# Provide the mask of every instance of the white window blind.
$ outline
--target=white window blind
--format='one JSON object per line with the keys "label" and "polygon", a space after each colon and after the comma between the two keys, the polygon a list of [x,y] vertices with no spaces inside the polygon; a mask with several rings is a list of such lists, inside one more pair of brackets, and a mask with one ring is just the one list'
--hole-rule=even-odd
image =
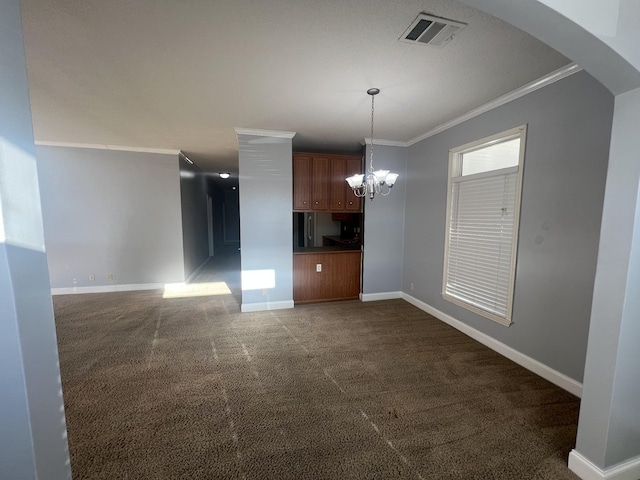
{"label": "white window blind", "polygon": [[452,187],[449,240],[446,273],[445,293],[471,305],[506,319],[508,311],[511,288],[511,268],[514,239],[514,222],[516,206],[517,182],[517,167],[493,172],[491,176],[481,175],[455,178]]}
{"label": "white window blind", "polygon": [[471,311],[507,326],[511,324],[511,319],[515,279],[516,255],[520,202],[526,133],[526,125],[515,128],[450,150],[447,207],[447,221],[442,292],[443,298]]}

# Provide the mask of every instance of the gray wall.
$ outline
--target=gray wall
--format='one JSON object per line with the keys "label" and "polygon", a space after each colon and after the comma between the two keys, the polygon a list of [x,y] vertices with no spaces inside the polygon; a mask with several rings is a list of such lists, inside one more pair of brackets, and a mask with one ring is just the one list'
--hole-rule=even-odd
{"label": "gray wall", "polygon": [[187,280],[209,257],[207,210],[207,199],[208,187],[205,175],[197,166],[190,164],[180,156],[179,160],[182,227],[183,250],[184,260],[184,275]]}
{"label": "gray wall", "polygon": [[[363,281],[363,299],[367,299],[367,295],[402,291],[402,276],[405,226],[404,218],[406,187],[408,179],[407,166],[407,147],[374,145],[374,169],[387,169],[400,175],[390,194],[384,197],[378,196],[372,200],[368,198],[363,198],[364,208]],[[365,151],[365,169],[369,166],[371,145],[367,143]]]}
{"label": "gray wall", "polygon": [[[148,284],[182,282],[184,278],[180,188],[177,155],[42,146],[37,148],[38,172],[41,190],[45,236],[52,287],[57,288],[110,286],[126,284]],[[113,273],[113,281],[107,280],[107,273]],[[95,281],[88,280],[91,273],[95,274]]]}
{"label": "gray wall", "polygon": [[18,0],[0,2],[0,367],[0,477],[8,479],[33,480],[59,480],[71,478],[54,319],[51,299],[41,213],[21,25],[20,4]]}
{"label": "gray wall", "polygon": [[263,310],[275,308],[293,307],[292,254],[293,245],[292,230],[292,138],[284,138],[238,134],[239,152],[240,227],[241,241],[241,266],[243,274],[256,270],[269,270],[275,274],[275,288],[247,290],[244,281],[242,295],[242,310]]}
{"label": "gray wall", "polygon": [[[582,381],[583,375],[598,244],[613,108],[613,96],[587,73],[581,72],[420,142],[409,148],[403,291],[509,346],[578,381]],[[448,157],[449,149],[517,126],[528,123],[513,316],[513,324],[507,328],[443,300],[441,296],[445,229]]]}

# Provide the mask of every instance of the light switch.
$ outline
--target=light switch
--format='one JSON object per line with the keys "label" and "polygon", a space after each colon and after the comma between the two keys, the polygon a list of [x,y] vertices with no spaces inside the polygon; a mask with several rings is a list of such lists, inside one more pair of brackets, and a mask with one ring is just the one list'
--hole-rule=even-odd
{"label": "light switch", "polygon": [[322,272],[322,264],[316,264],[316,272]]}

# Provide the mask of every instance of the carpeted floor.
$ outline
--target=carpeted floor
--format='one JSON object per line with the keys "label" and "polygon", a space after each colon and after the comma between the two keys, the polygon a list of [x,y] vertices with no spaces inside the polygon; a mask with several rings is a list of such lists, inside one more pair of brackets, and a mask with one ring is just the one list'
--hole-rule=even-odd
{"label": "carpeted floor", "polygon": [[74,479],[257,479],[576,479],[565,464],[575,440],[579,400],[400,299],[369,303],[351,302],[304,306],[289,310],[241,314],[233,294],[164,299],[161,291],[56,296],[54,300],[73,475]]}

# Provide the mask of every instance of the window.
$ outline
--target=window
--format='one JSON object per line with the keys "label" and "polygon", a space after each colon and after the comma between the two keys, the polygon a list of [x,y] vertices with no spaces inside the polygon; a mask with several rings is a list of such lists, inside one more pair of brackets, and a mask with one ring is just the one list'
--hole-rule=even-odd
{"label": "window", "polygon": [[450,150],[443,288],[443,298],[479,314],[507,326],[511,323],[511,315],[515,273],[516,253],[526,126],[517,128]]}

